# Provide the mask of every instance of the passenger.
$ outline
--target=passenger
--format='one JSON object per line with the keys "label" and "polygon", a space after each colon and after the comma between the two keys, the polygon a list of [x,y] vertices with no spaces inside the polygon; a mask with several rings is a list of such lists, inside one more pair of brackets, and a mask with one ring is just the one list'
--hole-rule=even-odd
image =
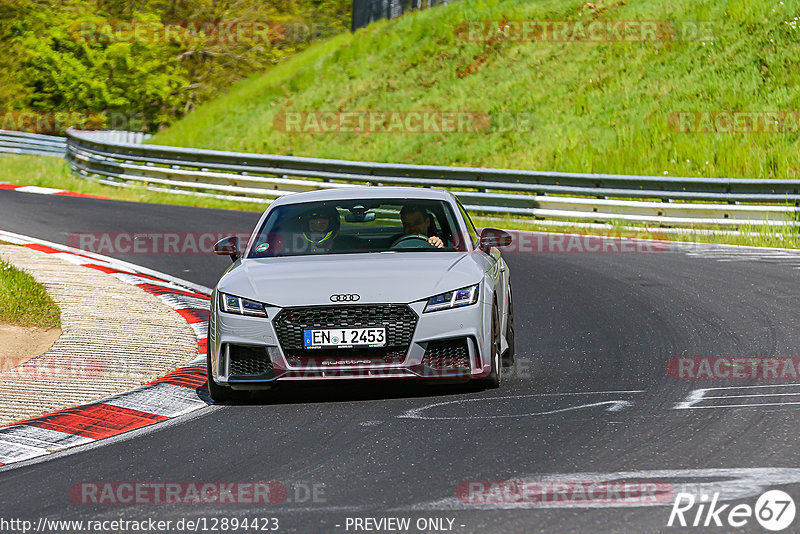
{"label": "passenger", "polygon": [[333,207],[320,207],[309,211],[300,216],[302,237],[312,253],[326,253],[330,251],[339,233],[340,227],[340,220],[338,211]]}

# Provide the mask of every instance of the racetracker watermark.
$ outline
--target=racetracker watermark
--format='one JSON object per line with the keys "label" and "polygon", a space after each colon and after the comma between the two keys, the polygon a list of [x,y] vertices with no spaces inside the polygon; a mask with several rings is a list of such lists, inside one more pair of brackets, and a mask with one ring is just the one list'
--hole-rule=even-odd
{"label": "racetracker watermark", "polygon": [[[472,378],[472,372],[470,363],[466,356],[460,361],[454,357],[449,361],[442,357],[429,359],[418,365],[410,366],[411,375],[402,367],[403,359],[396,358],[374,359],[351,357],[326,357],[316,358],[311,356],[302,358],[296,357],[290,357],[286,360],[289,366],[286,370],[280,362],[274,362],[274,372],[285,378],[317,378],[321,377],[330,378],[382,378],[445,379],[466,380]],[[392,367],[377,367],[375,366],[392,365]],[[347,348],[346,344],[340,347]],[[308,349],[312,352],[317,349]]]}
{"label": "racetracker watermark", "polygon": [[273,505],[285,503],[305,503],[322,504],[326,503],[325,484],[321,483],[297,482],[285,483],[274,481],[265,482],[82,482],[74,484],[69,488],[69,497],[75,504],[96,505],[127,505],[131,504],[148,505],[227,505],[248,504]]}
{"label": "racetracker watermark", "polygon": [[250,232],[92,232],[70,234],[67,239],[68,246],[87,252],[102,254],[145,254],[149,255],[174,254],[206,254],[213,253],[215,243],[227,236],[236,236],[241,244],[247,243],[250,237]]}
{"label": "racetracker watermark", "polygon": [[147,122],[143,112],[118,112],[114,111],[104,112],[83,111],[43,110],[9,110],[0,112],[0,130],[4,130],[42,134],[63,134],[70,127],[80,130],[113,130],[140,131]]}
{"label": "racetracker watermark", "polygon": [[[85,232],[69,234],[66,245],[83,251],[101,254],[145,254],[149,255],[198,254],[213,253],[215,243],[227,236],[237,236],[241,249],[250,239],[250,232]],[[581,253],[653,253],[666,252],[671,249],[671,243],[662,239],[659,233],[642,232],[631,237],[623,237],[616,233],[593,235],[566,234],[509,230],[512,239],[511,244],[501,248],[503,253],[564,253],[568,254]],[[267,235],[253,251],[260,255],[275,255],[284,253],[299,254],[315,253],[310,243],[302,233],[294,232],[282,233],[278,232]],[[464,241],[473,241],[473,236],[457,234],[447,240],[458,250],[464,249]]]}
{"label": "racetracker watermark", "polygon": [[13,518],[8,519],[0,517],[0,532],[27,534],[31,532],[45,533],[66,532],[73,533],[82,532],[118,534],[132,532],[138,533],[147,532],[167,533],[172,532],[183,534],[187,532],[259,532],[280,530],[279,518],[259,515],[247,516],[236,515],[230,516],[210,515],[206,517],[183,517],[167,520],[159,520],[154,518],[132,519],[103,519],[99,520],[85,519],[55,519],[40,517],[35,521]]}
{"label": "racetracker watermark", "polygon": [[525,503],[560,504],[567,506],[575,504],[585,505],[589,503],[650,504],[671,502],[673,495],[673,489],[671,484],[660,482],[650,482],[616,480],[612,481],[552,480],[514,480],[512,481],[464,481],[458,484],[456,491],[457,498],[464,503],[477,505],[494,504],[521,504]]}
{"label": "racetracker watermark", "polygon": [[292,43],[307,42],[332,33],[330,26],[319,23],[299,21],[248,21],[234,20],[212,21],[179,21],[157,22],[112,20],[110,21],[79,21],[70,25],[69,34],[72,40],[82,43],[140,43],[144,44],[163,43],[172,43],[188,45],[210,44],[243,45],[276,45],[282,43]]}
{"label": "racetracker watermark", "polygon": [[[104,375],[104,364],[100,359],[89,356],[74,357],[59,355],[49,355],[45,354],[26,361],[21,358],[0,358],[0,381],[51,381],[74,380],[96,380]],[[131,372],[138,370],[132,367]]]}
{"label": "racetracker watermark", "polygon": [[708,110],[704,111],[690,110],[672,112],[667,119],[667,123],[670,129],[677,133],[739,134],[800,134],[800,111],[796,110],[780,111],[749,111],[727,110]]}
{"label": "racetracker watermark", "polygon": [[643,232],[632,237],[623,237],[617,234],[596,235],[563,234],[553,233],[520,231],[508,230],[512,237],[512,244],[501,249],[503,253],[639,253],[653,253],[666,252],[670,250],[670,243],[659,239],[662,235],[654,233]]}
{"label": "racetracker watermark", "polygon": [[348,111],[313,110],[311,111],[282,111],[276,114],[273,120],[275,130],[287,133],[303,133],[322,134],[326,133],[395,134],[434,134],[519,132],[532,131],[534,127],[534,115],[530,113],[516,113],[473,111],[410,110],[370,110]]}
{"label": "racetracker watermark", "polygon": [[747,358],[735,357],[675,357],[669,359],[666,366],[667,375],[674,379],[752,379],[769,380],[796,379],[800,377],[800,357]]}
{"label": "racetracker watermark", "polygon": [[496,42],[500,41],[519,42],[592,43],[623,43],[700,42],[713,41],[717,33],[715,29],[716,23],[712,21],[625,20],[595,20],[591,21],[551,20],[474,20],[461,23],[455,27],[456,37],[469,42]]}

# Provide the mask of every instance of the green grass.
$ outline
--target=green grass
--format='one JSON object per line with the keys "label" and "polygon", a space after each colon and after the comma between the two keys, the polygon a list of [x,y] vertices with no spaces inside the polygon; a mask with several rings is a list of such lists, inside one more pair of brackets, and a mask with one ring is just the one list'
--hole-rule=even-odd
{"label": "green grass", "polygon": [[0,323],[4,323],[22,326],[33,326],[47,328],[60,327],[60,310],[49,296],[43,286],[39,284],[28,274],[15,268],[0,259]]}
{"label": "green grass", "polygon": [[[191,147],[389,162],[497,167],[560,171],[708,177],[797,178],[800,174],[800,144],[798,134],[692,134],[673,131],[669,118],[681,110],[779,111],[800,109],[800,69],[795,68],[800,31],[786,23],[800,14],[797,2],[737,0],[640,0],[627,2],[558,0],[463,0],[389,21],[381,21],[351,35],[341,35],[317,45],[265,73],[249,78],[156,136],[151,142]],[[472,20],[555,20],[574,19],[713,21],[714,41],[645,43],[521,43],[501,40],[490,45],[463,41],[454,29],[462,22]],[[285,133],[274,128],[273,120],[280,112],[304,110],[462,110],[532,116],[532,131],[437,134],[403,133]]]}

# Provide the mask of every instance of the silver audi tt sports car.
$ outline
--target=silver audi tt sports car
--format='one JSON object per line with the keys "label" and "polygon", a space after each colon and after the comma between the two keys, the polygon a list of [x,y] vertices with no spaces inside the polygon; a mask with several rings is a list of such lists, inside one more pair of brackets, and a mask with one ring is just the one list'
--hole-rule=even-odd
{"label": "silver audi tt sports car", "polygon": [[499,387],[503,366],[514,362],[514,323],[509,270],[498,249],[511,244],[511,236],[502,230],[484,229],[479,235],[465,210],[451,193],[432,189],[388,187],[359,187],[291,194],[274,201],[261,218],[247,245],[241,248],[235,236],[218,241],[214,252],[232,257],[233,263],[217,284],[211,300],[207,357],[210,395],[217,401],[235,400],[250,390],[270,388],[275,383],[295,380],[418,379],[433,381],[480,381],[488,388]]}

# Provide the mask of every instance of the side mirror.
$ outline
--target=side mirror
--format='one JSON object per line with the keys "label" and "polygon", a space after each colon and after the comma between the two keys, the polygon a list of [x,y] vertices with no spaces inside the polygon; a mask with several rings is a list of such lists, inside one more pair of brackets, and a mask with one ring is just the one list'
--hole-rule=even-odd
{"label": "side mirror", "polygon": [[239,244],[238,237],[234,236],[230,236],[222,239],[215,244],[214,249],[215,254],[220,255],[229,255],[232,261],[236,261],[239,257]]}
{"label": "side mirror", "polygon": [[484,228],[480,234],[479,247],[481,251],[488,252],[490,248],[495,247],[499,248],[511,245],[512,241],[512,236],[508,233],[502,230],[489,228]]}

